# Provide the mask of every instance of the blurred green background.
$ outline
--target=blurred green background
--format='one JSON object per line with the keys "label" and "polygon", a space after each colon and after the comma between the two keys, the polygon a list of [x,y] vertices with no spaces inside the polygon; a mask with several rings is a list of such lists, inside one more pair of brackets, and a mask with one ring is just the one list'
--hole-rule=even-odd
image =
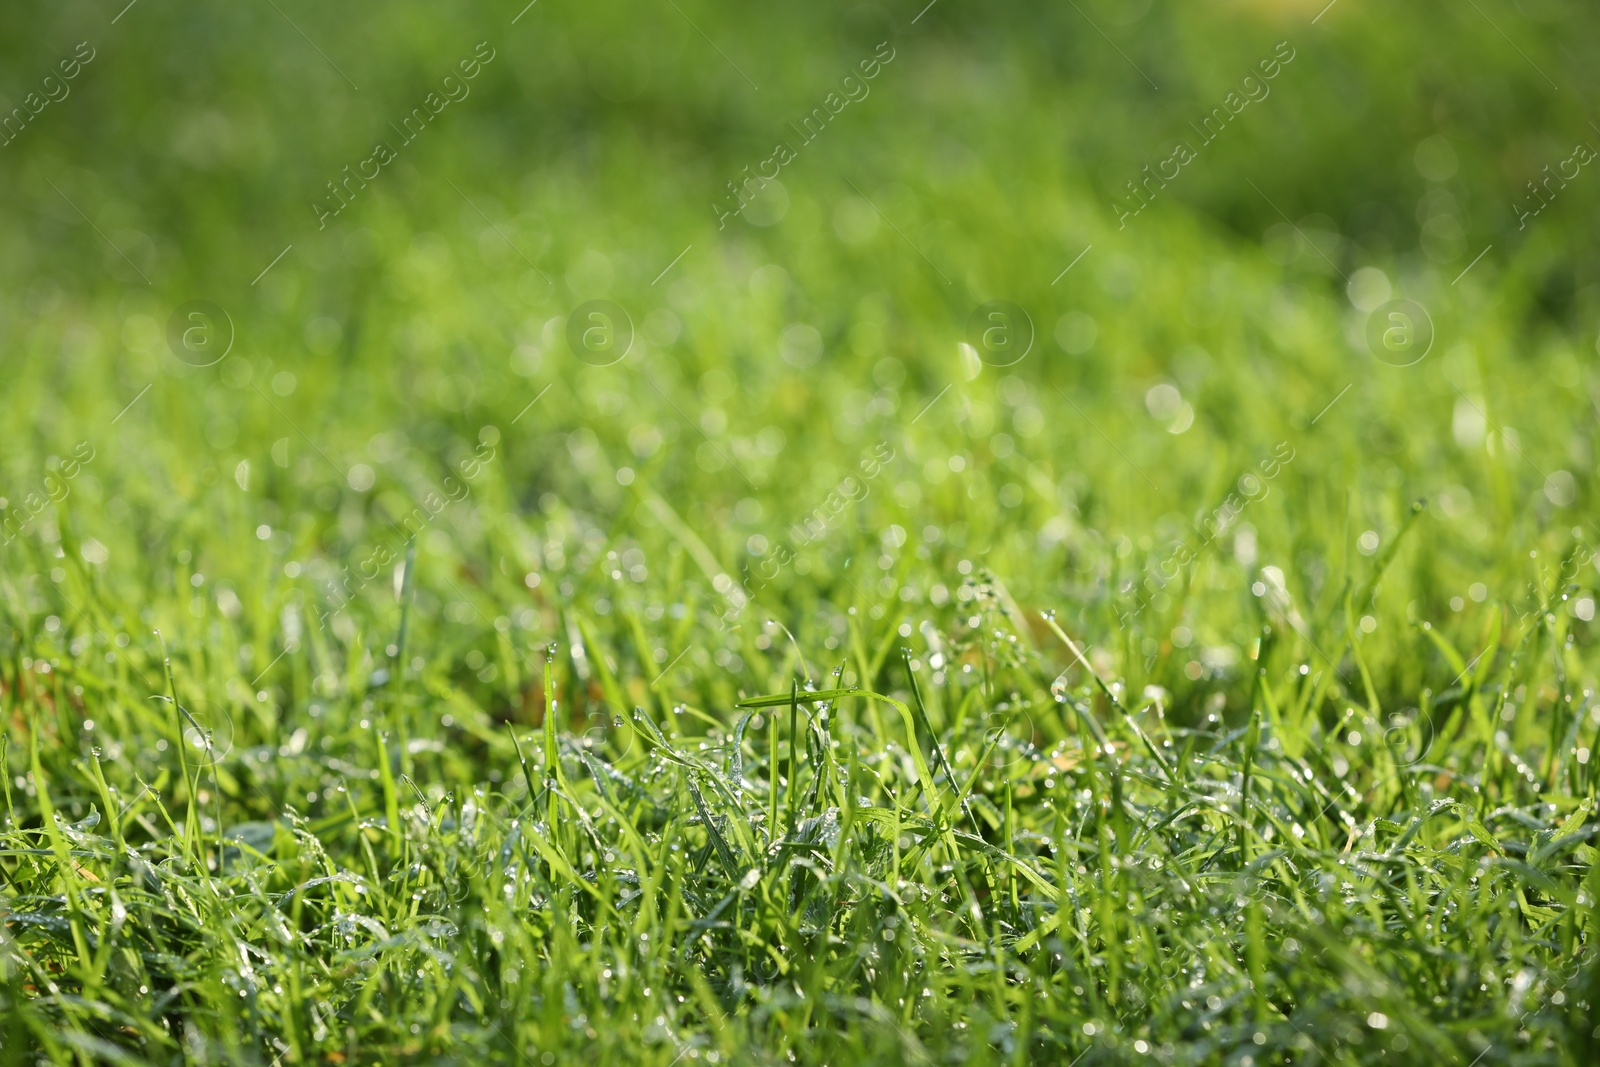
{"label": "blurred green background", "polygon": [[[1444,269],[1488,243],[1520,237],[1508,205],[1591,129],[1592,10],[1551,0],[1392,6],[1340,0],[1313,25],[1321,2],[986,4],[981,9],[940,0],[913,25],[920,6],[579,5],[542,0],[512,25],[518,3],[315,6],[261,2],[228,7],[137,2],[111,24],[120,4],[14,5],[5,12],[3,103],[13,108],[82,40],[98,57],[5,153],[10,264],[18,278],[75,276],[104,252],[48,183],[84,197],[102,230],[128,233],[131,257],[160,290],[198,287],[240,300],[251,275],[309,221],[309,202],[481,40],[503,55],[473,87],[473,98],[413,148],[377,195],[419,222],[454,233],[460,209],[445,180],[479,191],[505,215],[549,214],[568,185],[589,189],[605,206],[588,221],[594,242],[698,210],[740,165],[766,156],[774,139],[881,40],[904,42],[910,50],[843,130],[795,175],[795,193],[832,201],[842,169],[861,185],[922,175],[942,188],[985,182],[1014,200],[1025,182],[1050,188],[1084,214],[1107,214],[1107,200],[1285,39],[1298,57],[1263,100],[1166,197],[1253,241],[1283,220],[1265,198],[1296,220],[1316,215],[1344,258],[1392,257]],[[1572,241],[1573,271],[1549,265],[1540,289],[1561,310],[1594,281]],[[1428,180],[1413,160],[1419,142],[1437,134],[1449,139],[1457,165],[1435,164]],[[1565,191],[1558,229],[1577,230],[1593,191]],[[952,218],[967,241],[985,237]]]}
{"label": "blurred green background", "polygon": [[[0,153],[6,240],[0,252],[5,494],[14,504],[82,439],[99,450],[69,499],[5,551],[19,618],[52,602],[45,559],[73,538],[95,537],[112,562],[87,573],[129,597],[203,573],[252,592],[263,648],[273,648],[284,596],[328,597],[312,577],[367,558],[384,531],[494,426],[504,457],[426,545],[437,597],[480,601],[455,641],[485,643],[482,624],[549,596],[592,602],[616,581],[598,560],[634,548],[673,583],[648,594],[720,609],[714,573],[657,524],[650,497],[667,501],[730,574],[758,560],[880,440],[899,457],[865,504],[763,595],[762,613],[818,616],[875,590],[845,573],[886,559],[901,602],[952,613],[963,558],[991,567],[1026,607],[1056,605],[1123,655],[1131,679],[1188,687],[1198,648],[1244,645],[1255,631],[1261,566],[1277,566],[1313,632],[1370,570],[1364,532],[1387,544],[1415,499],[1431,504],[1375,611],[1384,626],[1431,616],[1476,635],[1481,599],[1523,599],[1549,553],[1564,551],[1592,512],[1596,267],[1592,217],[1600,182],[1585,167],[1524,230],[1513,205],[1581,142],[1600,144],[1590,118],[1594,11],[1540,0],[1395,6],[1316,2],[823,5],[468,3],[324,7],[281,1],[221,6],[17,5],[0,14],[4,107],[17,107],[85,40],[96,56]],[[1219,540],[1183,597],[1156,597],[1124,628],[1136,583],[1280,441],[1297,456],[1245,516],[1250,536]],[[896,57],[783,172],[759,208],[719,229],[714,204],[885,40]],[[1283,42],[1295,58],[1125,229],[1112,203]],[[495,59],[322,231],[312,205],[483,42]],[[958,349],[976,306],[1001,298],[1027,309],[1037,342],[1016,367],[971,366]],[[1363,339],[1369,311],[1387,295],[1420,301],[1437,330],[1428,358],[1406,369],[1376,361]],[[626,361],[600,368],[573,358],[564,316],[596,297],[618,302],[638,333]],[[194,299],[224,307],[237,334],[228,360],[204,369],[174,359],[163,336],[175,308]],[[1381,650],[1384,685],[1419,685],[1432,646],[1405,629]],[[1233,685],[1233,652],[1204,661],[1205,684]],[[388,621],[394,606],[368,586],[357,601]],[[544,567],[573,572],[531,591],[523,577]]]}

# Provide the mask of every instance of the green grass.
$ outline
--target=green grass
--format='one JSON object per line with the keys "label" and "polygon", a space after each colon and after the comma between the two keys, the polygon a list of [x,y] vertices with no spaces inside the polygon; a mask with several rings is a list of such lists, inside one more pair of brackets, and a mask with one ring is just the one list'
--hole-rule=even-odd
{"label": "green grass", "polygon": [[[308,9],[291,12],[363,87],[358,97],[276,15],[129,13],[73,90],[4,152],[29,206],[0,265],[0,498],[0,1063],[761,1063],[1588,1064],[1597,1056],[1597,707],[1594,294],[1578,228],[1593,195],[1578,180],[1524,233],[1481,206],[1567,154],[1564,120],[1527,103],[1543,69],[1580,85],[1555,43],[1508,48],[1482,24],[1370,25],[1343,13],[1205,15],[1162,9],[1137,27],[1085,2],[1132,54],[1127,65],[1066,13],[934,14],[687,12],[763,84],[754,94],[677,13],[579,13],[540,3],[507,35],[512,10],[465,4],[365,25],[371,54]],[[715,222],[722,186],[872,50],[889,33],[896,58],[785,171],[782,218]],[[1286,36],[1300,51],[1261,102],[1122,230],[1108,197]],[[497,59],[325,232],[305,202],[487,36]],[[1393,65],[1393,29],[1435,33],[1443,55],[1514,84],[1504,123],[1538,113],[1554,132],[1488,148],[1472,138],[1477,81],[1413,96]],[[209,114],[117,51],[191,40],[195,83],[226,87],[212,158],[181,134]],[[1365,339],[1374,288],[1424,304],[1437,333],[1425,359],[1401,368],[1375,358]],[[997,299],[1025,308],[1036,339],[1012,366],[963,348],[975,308]],[[195,298],[223,305],[237,335],[225,360],[175,358],[167,319]],[[625,308],[636,337],[618,362],[568,346],[567,316],[597,297]],[[1387,117],[1357,157],[1319,85],[1363,85],[1348,109]],[[1420,182],[1411,153],[1442,130],[1462,159],[1458,177]],[[82,38],[70,14],[28,25],[42,70]],[[173,154],[144,154],[110,119],[139,109]]]}

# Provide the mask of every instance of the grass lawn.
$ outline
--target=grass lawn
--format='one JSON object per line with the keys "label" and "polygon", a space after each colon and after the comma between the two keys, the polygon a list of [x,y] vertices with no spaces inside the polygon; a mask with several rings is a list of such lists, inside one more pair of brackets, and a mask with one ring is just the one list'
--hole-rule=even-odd
{"label": "grass lawn", "polygon": [[1596,491],[1600,282],[1588,93],[1600,16],[1534,0],[1399,12],[1302,2],[1013,4],[759,9],[726,4],[411,3],[338,12],[286,0],[257,9],[115,4],[0,14],[6,194],[0,289],[0,1063],[334,1063],[1591,1064],[1600,1060]]}

